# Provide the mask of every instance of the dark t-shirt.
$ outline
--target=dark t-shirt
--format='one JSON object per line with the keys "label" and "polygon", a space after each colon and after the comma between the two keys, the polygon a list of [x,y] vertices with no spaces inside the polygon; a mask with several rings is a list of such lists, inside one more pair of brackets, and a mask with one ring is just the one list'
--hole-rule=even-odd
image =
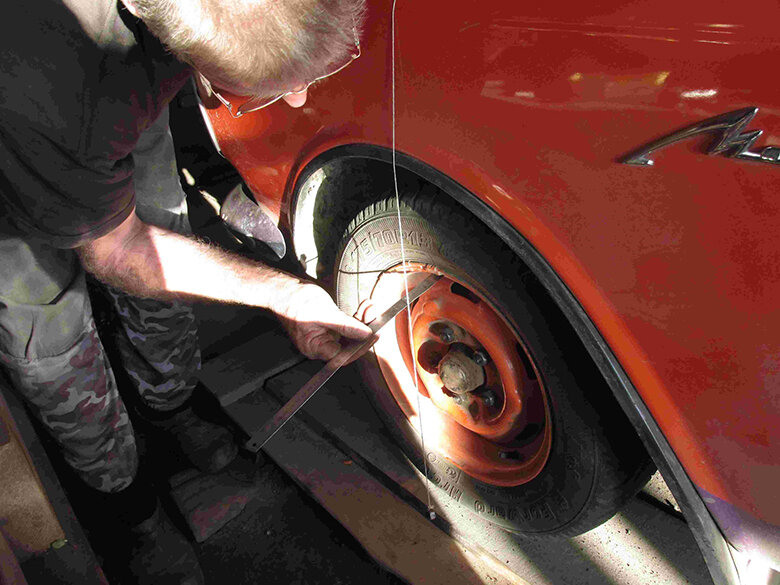
{"label": "dark t-shirt", "polygon": [[26,0],[15,3],[0,19],[2,46],[0,53],[0,233],[43,239],[54,247],[73,248],[114,230],[134,209],[134,200],[132,151],[141,132],[154,121],[190,76],[190,69],[170,55],[156,38],[122,6],[120,0]]}

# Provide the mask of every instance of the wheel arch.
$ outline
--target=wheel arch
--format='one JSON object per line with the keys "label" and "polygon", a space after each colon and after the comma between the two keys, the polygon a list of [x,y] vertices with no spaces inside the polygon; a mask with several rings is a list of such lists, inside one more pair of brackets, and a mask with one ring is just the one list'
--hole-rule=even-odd
{"label": "wheel arch", "polygon": [[[395,160],[399,181],[406,177],[415,177],[431,184],[448,195],[491,229],[526,265],[567,320],[645,445],[684,512],[716,584],[736,584],[740,582],[730,548],[702,499],[640,395],[611,349],[578,300],[548,262],[524,236],[473,193],[434,168],[411,156],[382,147],[365,144],[350,144],[334,148],[315,157],[300,172],[291,193],[290,220],[294,252],[311,276],[327,281],[330,277],[323,269],[328,263],[327,233],[332,233],[330,222],[334,209],[342,207],[355,208],[367,202],[367,198],[342,195],[346,182],[341,177],[344,172],[360,168],[358,181],[364,189],[392,189],[392,164]],[[377,168],[383,168],[386,172],[374,173]]]}

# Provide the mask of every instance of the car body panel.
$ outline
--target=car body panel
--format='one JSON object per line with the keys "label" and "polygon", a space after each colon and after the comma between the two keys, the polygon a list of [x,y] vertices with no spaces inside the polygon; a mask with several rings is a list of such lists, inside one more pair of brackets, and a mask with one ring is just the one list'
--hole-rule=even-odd
{"label": "car body panel", "polygon": [[[749,105],[760,109],[748,128],[764,130],[755,147],[780,144],[780,112],[771,68],[780,48],[780,5],[764,0],[741,12],[731,2],[657,3],[602,2],[595,6],[519,6],[511,2],[492,3],[486,10],[476,1],[398,4],[396,15],[396,148],[451,178],[502,216],[539,252],[574,295],[625,370],[686,471],[699,490],[771,530],[780,526],[778,446],[780,442],[780,243],[780,166],[703,154],[713,136],[698,136],[657,151],[653,168],[620,164],[626,154],[690,124]],[[393,145],[390,2],[372,2],[362,39],[363,57],[340,74],[311,88],[306,107],[294,111],[281,103],[235,120],[222,107],[209,111],[223,153],[235,164],[259,200],[291,228],[291,203],[298,173],[316,156],[343,144]],[[728,524],[722,505],[710,508],[735,545],[749,546]]]}

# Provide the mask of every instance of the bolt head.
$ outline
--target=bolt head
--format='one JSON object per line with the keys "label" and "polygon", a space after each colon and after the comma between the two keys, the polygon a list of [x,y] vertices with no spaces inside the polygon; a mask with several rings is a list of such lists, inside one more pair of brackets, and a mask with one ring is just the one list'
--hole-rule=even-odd
{"label": "bolt head", "polygon": [[449,343],[453,342],[455,338],[454,331],[449,327],[443,327],[439,333],[440,339],[445,343]]}
{"label": "bolt head", "polygon": [[497,398],[494,392],[490,391],[486,391],[480,394],[480,395],[484,404],[489,407],[495,407],[497,400]]}
{"label": "bolt head", "polygon": [[485,366],[488,362],[488,358],[485,352],[481,350],[474,351],[474,353],[472,358],[475,363],[480,366]]}

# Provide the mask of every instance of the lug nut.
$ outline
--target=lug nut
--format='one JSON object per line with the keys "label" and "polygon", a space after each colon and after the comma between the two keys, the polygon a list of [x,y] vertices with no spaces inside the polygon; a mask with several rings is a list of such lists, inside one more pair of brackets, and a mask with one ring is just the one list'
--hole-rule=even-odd
{"label": "lug nut", "polygon": [[450,343],[455,340],[455,336],[454,332],[450,326],[444,326],[439,332],[439,336],[443,343]]}
{"label": "lug nut", "polygon": [[483,402],[486,406],[491,408],[495,406],[497,402],[497,398],[494,392],[489,390],[480,393],[480,396]]}
{"label": "lug nut", "polygon": [[489,360],[487,353],[482,350],[476,350],[472,356],[472,360],[479,366],[486,366]]}

